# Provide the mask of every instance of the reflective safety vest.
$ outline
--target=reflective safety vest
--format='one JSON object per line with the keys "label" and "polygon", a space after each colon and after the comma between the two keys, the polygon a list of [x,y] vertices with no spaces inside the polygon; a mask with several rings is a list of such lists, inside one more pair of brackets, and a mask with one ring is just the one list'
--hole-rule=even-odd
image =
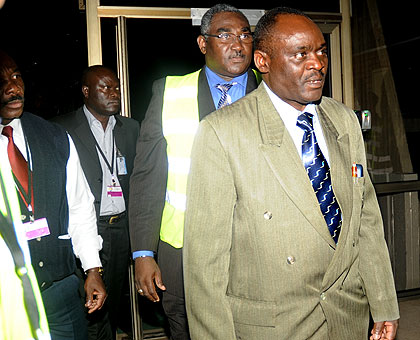
{"label": "reflective safety vest", "polygon": [[[160,239],[176,248],[183,248],[184,217],[186,204],[186,197],[187,181],[190,165],[190,158],[193,141],[199,124],[198,91],[198,81],[200,70],[193,73],[182,76],[170,76],[166,77],[165,89],[163,98],[162,119],[163,134],[167,143],[168,175],[165,204],[162,217],[160,233]],[[261,80],[261,76],[258,72],[254,71],[258,84]]]}
{"label": "reflective safety vest", "polygon": [[[16,237],[12,234],[17,240],[14,241],[15,248],[23,254],[24,262],[24,266],[16,269],[15,262],[12,252],[6,242],[6,235],[0,233],[0,333],[0,339],[5,340],[51,340],[47,320],[41,295],[34,271],[31,264],[29,250],[21,221],[20,208],[13,178],[7,160],[0,159],[0,207],[2,227],[7,227],[14,228]],[[27,302],[35,300],[35,305],[26,305]],[[29,293],[30,299],[24,299],[24,293]],[[26,286],[23,282],[22,276],[25,276]],[[24,287],[32,291],[24,291]]]}

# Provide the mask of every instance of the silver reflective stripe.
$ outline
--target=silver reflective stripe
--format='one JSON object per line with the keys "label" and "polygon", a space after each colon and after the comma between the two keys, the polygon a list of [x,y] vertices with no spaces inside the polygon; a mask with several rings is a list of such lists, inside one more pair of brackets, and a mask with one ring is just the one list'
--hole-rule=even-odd
{"label": "silver reflective stripe", "polygon": [[168,154],[168,169],[170,173],[187,175],[189,174],[190,166],[190,162],[191,162],[190,158],[169,156]]}
{"label": "silver reflective stripe", "polygon": [[181,98],[196,98],[197,88],[196,84],[193,86],[189,86],[175,87],[177,88],[171,87],[165,87],[165,92],[164,97],[165,95],[165,100],[177,101]]}
{"label": "silver reflective stripe", "polygon": [[195,135],[199,122],[197,119],[188,119],[176,118],[174,119],[168,119],[163,122],[163,134],[166,136],[175,134],[194,135]]}
{"label": "silver reflective stripe", "polygon": [[185,212],[186,206],[186,195],[173,192],[168,190],[166,193],[166,199],[167,203],[174,207],[175,207],[175,209]]}

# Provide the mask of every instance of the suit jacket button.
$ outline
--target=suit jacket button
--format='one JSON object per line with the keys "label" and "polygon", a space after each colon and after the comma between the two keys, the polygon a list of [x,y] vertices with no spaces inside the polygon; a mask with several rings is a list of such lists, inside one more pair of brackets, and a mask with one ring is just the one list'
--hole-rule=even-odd
{"label": "suit jacket button", "polygon": [[287,259],[287,263],[290,265],[294,264],[296,260],[294,256],[288,256]]}
{"label": "suit jacket button", "polygon": [[44,264],[43,261],[40,261],[38,265],[40,266],[38,267],[43,267]]}
{"label": "suit jacket button", "polygon": [[320,299],[324,301],[326,299],[326,295],[324,292],[320,294]]}
{"label": "suit jacket button", "polygon": [[270,220],[272,217],[272,213],[270,211],[266,211],[264,214],[264,218],[267,220]]}

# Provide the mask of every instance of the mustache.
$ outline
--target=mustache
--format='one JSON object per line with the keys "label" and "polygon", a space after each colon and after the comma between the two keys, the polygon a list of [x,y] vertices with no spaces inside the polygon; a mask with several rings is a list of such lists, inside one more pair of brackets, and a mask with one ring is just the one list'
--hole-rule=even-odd
{"label": "mustache", "polygon": [[229,57],[232,58],[237,58],[235,57],[245,58],[245,55],[241,52],[243,51],[235,51],[235,53]]}
{"label": "mustache", "polygon": [[23,101],[24,99],[24,97],[19,95],[15,95],[2,103],[7,104],[11,102],[16,100],[20,100]]}
{"label": "mustache", "polygon": [[320,75],[323,79],[325,76],[325,71],[322,69],[318,71],[315,71],[309,75],[305,77],[305,80],[309,80],[313,78],[318,78]]}

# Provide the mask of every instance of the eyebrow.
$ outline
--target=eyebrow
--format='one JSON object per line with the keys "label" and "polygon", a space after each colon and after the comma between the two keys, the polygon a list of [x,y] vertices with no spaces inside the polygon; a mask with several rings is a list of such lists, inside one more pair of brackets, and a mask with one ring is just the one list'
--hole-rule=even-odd
{"label": "eyebrow", "polygon": [[[220,33],[225,32],[230,32],[233,30],[230,28],[221,27],[217,30],[218,34],[220,31]],[[251,32],[251,31],[250,27],[242,27],[241,30],[243,32]]]}

